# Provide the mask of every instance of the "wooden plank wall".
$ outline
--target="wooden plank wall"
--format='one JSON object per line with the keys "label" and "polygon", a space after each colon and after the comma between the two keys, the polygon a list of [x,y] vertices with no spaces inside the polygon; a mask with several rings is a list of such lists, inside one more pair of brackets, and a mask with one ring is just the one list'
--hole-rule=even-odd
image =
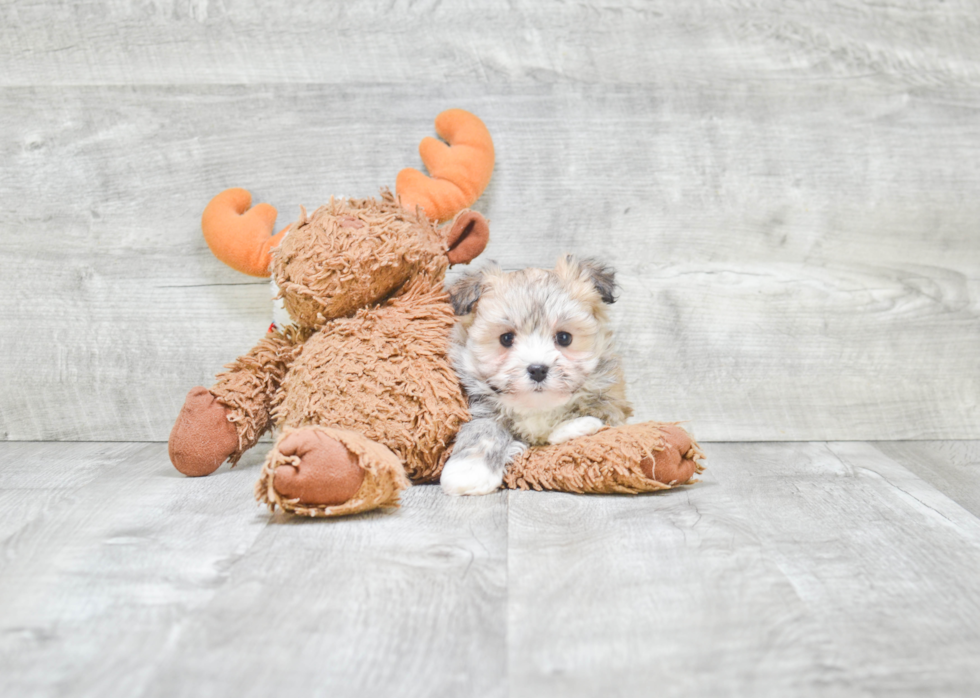
{"label": "wooden plank wall", "polygon": [[614,314],[639,418],[687,419],[703,440],[980,439],[980,14],[976,2],[711,2],[397,2],[35,2],[0,5],[0,440],[165,440],[185,393],[260,338],[270,320],[267,288],[221,266],[206,249],[198,228],[199,213],[213,193],[237,184],[280,208],[280,223],[336,194],[372,195],[405,165],[417,165],[416,145],[440,110],[455,105],[479,113],[495,136],[499,161],[493,182],[478,207],[493,221],[488,255],[510,268],[551,264],[562,251],[602,256],[618,267],[624,292]]}

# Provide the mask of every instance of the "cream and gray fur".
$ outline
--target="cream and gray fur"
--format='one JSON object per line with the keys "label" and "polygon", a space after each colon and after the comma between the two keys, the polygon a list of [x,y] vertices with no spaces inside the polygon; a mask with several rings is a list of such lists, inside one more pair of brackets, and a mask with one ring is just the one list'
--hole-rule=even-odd
{"label": "cream and gray fur", "polygon": [[624,423],[633,411],[626,397],[620,358],[615,354],[605,306],[615,301],[615,271],[593,259],[560,258],[554,270],[528,269],[507,273],[495,264],[464,276],[450,288],[450,297],[459,320],[453,332],[452,361],[467,395],[471,418],[456,435],[454,450],[441,475],[442,488],[449,494],[486,494],[499,488],[507,464],[529,446],[558,443]]}

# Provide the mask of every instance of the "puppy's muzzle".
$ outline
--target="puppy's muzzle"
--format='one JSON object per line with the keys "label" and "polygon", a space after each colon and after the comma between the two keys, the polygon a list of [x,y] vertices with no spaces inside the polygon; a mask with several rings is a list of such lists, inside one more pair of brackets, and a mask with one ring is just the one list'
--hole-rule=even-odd
{"label": "puppy's muzzle", "polygon": [[539,383],[545,380],[549,371],[549,367],[541,364],[529,365],[527,371],[531,379],[536,382]]}

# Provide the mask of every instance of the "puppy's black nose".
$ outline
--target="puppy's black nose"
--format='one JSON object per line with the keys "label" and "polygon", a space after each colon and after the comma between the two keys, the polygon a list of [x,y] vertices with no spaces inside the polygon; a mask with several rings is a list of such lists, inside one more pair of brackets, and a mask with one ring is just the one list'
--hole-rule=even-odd
{"label": "puppy's black nose", "polygon": [[538,364],[528,366],[527,371],[532,380],[540,383],[546,378],[549,370],[549,366]]}

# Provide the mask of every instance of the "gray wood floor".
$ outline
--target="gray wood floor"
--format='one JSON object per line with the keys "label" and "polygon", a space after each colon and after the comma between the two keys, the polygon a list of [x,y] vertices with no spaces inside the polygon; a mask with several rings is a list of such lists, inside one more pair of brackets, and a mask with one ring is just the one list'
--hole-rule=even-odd
{"label": "gray wood floor", "polygon": [[[295,0],[0,0],[0,696],[270,695],[447,696],[980,695],[980,5],[977,1],[647,0]],[[551,264],[563,252],[601,256],[617,268],[623,289],[613,317],[638,418],[688,421],[710,456],[703,482],[689,489],[636,498],[511,492],[453,501],[431,486],[411,489],[402,509],[324,523],[270,516],[251,499],[261,446],[237,470],[189,481],[171,469],[164,442],[186,392],[256,342],[271,319],[268,288],[216,263],[199,235],[200,210],[222,188],[241,185],[280,209],[280,225],[332,195],[371,196],[418,160],[416,145],[444,107],[464,107],[481,115],[495,137],[498,168],[478,207],[492,222],[488,257],[509,268]]]}
{"label": "gray wood floor", "polygon": [[0,694],[7,696],[272,695],[431,696],[763,695],[767,696],[978,695],[980,684],[980,441],[909,442],[711,443],[704,481],[683,490],[638,497],[577,496],[553,493],[503,492],[483,498],[451,499],[431,485],[411,489],[401,509],[326,522],[273,516],[250,500],[257,458],[208,478],[187,479],[172,470],[163,443],[0,443]]}

